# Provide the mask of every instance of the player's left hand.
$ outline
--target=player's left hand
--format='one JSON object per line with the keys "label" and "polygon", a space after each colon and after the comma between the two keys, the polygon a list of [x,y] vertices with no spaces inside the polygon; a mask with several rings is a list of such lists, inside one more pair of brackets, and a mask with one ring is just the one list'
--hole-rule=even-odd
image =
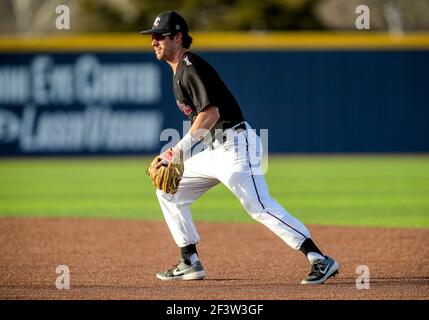
{"label": "player's left hand", "polygon": [[181,156],[180,155],[180,153],[177,149],[173,148],[170,148],[164,152],[159,156],[161,160],[156,166],[156,168],[159,168],[161,166],[168,166],[171,162],[176,161],[177,163],[177,157]]}
{"label": "player's left hand", "polygon": [[[167,193],[174,194],[177,192],[184,170],[184,165],[182,160],[183,159],[170,149],[165,152],[161,155],[154,158],[148,168],[146,172],[155,187]],[[163,163],[167,163],[166,165]]]}

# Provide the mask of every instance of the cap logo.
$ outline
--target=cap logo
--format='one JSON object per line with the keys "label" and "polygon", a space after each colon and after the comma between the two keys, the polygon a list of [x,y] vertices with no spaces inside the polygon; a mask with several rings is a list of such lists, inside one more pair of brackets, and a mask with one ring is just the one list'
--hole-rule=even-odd
{"label": "cap logo", "polygon": [[176,30],[179,30],[180,29],[180,25],[176,25]]}
{"label": "cap logo", "polygon": [[154,22],[153,24],[156,28],[159,24],[161,19],[159,18],[161,17],[157,17]]}

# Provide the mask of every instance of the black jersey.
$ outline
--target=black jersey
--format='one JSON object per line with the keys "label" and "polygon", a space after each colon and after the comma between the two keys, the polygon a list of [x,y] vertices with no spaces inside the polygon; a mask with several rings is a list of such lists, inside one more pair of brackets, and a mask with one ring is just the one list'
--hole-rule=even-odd
{"label": "black jersey", "polygon": [[180,109],[189,119],[193,123],[197,114],[203,110],[208,106],[215,106],[219,109],[220,119],[215,125],[213,129],[225,129],[233,126],[245,120],[244,119],[242,112],[235,98],[226,86],[216,71],[207,61],[195,54],[187,51],[182,58],[177,67],[175,75],[173,77],[173,89],[177,104]]}

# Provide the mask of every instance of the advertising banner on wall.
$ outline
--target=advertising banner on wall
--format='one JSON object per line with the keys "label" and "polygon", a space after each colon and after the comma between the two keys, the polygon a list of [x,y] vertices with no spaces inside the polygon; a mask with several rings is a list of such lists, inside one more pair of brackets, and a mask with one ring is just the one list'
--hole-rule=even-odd
{"label": "advertising banner on wall", "polygon": [[[289,153],[429,152],[429,96],[427,71],[429,64],[429,50],[387,51],[331,51],[327,50],[263,51],[194,51],[213,65],[239,103],[246,119],[255,130],[268,130],[269,153]],[[61,51],[17,52],[0,52],[0,156],[41,155],[122,155],[157,154],[170,139],[162,131],[168,129],[177,129],[177,139],[184,134],[184,116],[175,102],[172,87],[172,70],[165,61],[158,62],[151,51],[117,51],[113,52],[66,50]]]}
{"label": "advertising banner on wall", "polygon": [[162,78],[161,66],[152,59],[145,59],[142,55],[112,59],[112,55],[82,54],[22,54],[20,55],[2,55],[0,67],[0,153],[4,155],[11,154],[42,154],[141,153],[156,152],[159,147],[159,137],[163,126],[164,116],[160,108],[162,104]]}

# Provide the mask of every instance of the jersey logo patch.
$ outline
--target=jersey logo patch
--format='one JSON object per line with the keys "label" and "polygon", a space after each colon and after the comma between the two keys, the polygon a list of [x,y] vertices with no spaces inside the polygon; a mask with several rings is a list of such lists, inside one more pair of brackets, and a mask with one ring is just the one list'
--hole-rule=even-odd
{"label": "jersey logo patch", "polygon": [[177,104],[180,110],[187,116],[193,111],[192,108],[183,103],[181,103],[178,101],[176,101]]}
{"label": "jersey logo patch", "polygon": [[184,60],[187,66],[189,66],[193,64],[189,61],[189,57],[187,56],[182,60]]}

